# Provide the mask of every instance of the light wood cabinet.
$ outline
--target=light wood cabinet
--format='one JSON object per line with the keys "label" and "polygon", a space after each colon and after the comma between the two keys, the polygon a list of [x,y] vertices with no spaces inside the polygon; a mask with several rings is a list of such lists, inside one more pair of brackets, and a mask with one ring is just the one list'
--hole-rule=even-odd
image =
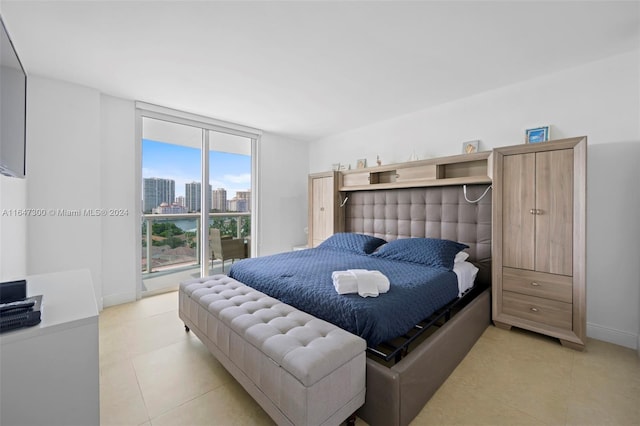
{"label": "light wood cabinet", "polygon": [[492,151],[458,155],[359,169],[309,174],[308,247],[315,247],[327,238],[337,232],[342,232],[344,228],[344,210],[341,205],[342,200],[347,198],[349,192],[372,190],[472,184],[491,183],[492,165]]}
{"label": "light wood cabinet", "polygon": [[583,350],[586,339],[585,235],[586,231],[586,136],[537,144],[529,144],[494,149],[493,214],[493,318],[495,325],[506,329],[515,326],[559,338],[563,345]]}
{"label": "light wood cabinet", "polygon": [[317,173],[309,176],[309,202],[308,241],[309,247],[315,247],[327,238],[337,232],[341,231],[342,222],[338,188],[338,176],[337,172],[329,172],[325,173]]}
{"label": "light wood cabinet", "polygon": [[443,157],[360,169],[339,172],[340,181],[339,191],[348,191],[405,188],[487,183],[491,183],[491,151]]}

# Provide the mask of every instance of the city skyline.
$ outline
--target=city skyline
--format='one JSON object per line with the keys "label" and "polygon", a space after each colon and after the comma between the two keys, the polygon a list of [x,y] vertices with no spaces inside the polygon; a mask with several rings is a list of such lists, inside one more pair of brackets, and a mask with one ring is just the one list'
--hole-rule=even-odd
{"label": "city skyline", "polygon": [[[142,178],[153,178],[170,179],[175,181],[175,198],[186,196],[185,192],[186,184],[194,182],[200,182],[200,149],[151,140],[142,139]],[[217,151],[210,151],[210,175],[209,183],[212,188],[224,188],[227,192],[228,199],[234,198],[237,192],[243,192],[251,189],[251,157],[247,155],[236,154]]]}
{"label": "city skyline", "polygon": [[[201,211],[201,184],[197,182],[185,183],[185,190],[186,196],[175,196],[175,183],[172,179],[157,178],[143,178],[143,211],[146,213],[159,213],[163,214],[172,213],[186,213]],[[211,193],[209,206],[209,210],[221,212],[231,211],[236,212],[250,211],[251,207],[251,190],[241,191],[237,191],[235,197],[227,200],[227,191],[223,188],[218,188],[214,189],[208,188]],[[185,211],[176,208],[183,207]]]}

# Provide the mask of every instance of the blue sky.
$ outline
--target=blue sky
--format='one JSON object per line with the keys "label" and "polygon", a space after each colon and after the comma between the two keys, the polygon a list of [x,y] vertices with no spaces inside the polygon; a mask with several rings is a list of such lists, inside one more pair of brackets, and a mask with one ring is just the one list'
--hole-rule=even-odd
{"label": "blue sky", "polygon": [[[143,178],[157,177],[175,180],[175,187],[176,197],[185,195],[185,183],[200,182],[200,149],[143,139],[142,148],[142,174]],[[237,191],[245,191],[251,188],[251,156],[214,151],[210,151],[210,182],[212,189],[223,188],[227,189],[227,199],[233,198]]]}

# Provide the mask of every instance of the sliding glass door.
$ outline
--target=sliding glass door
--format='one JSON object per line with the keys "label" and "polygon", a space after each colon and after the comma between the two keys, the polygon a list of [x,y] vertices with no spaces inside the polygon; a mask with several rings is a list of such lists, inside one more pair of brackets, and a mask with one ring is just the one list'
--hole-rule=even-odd
{"label": "sliding glass door", "polygon": [[210,239],[211,273],[224,273],[230,264],[239,259],[251,257],[251,223],[252,201],[252,175],[251,171],[252,159],[251,150],[252,140],[246,137],[227,134],[215,131],[209,131],[209,180],[211,187],[211,196],[209,229]]}
{"label": "sliding glass door", "polygon": [[192,278],[226,272],[234,261],[251,256],[255,209],[252,208],[256,198],[253,188],[255,163],[254,156],[258,135],[151,111],[139,110],[141,149],[141,204],[142,218],[140,231],[141,265],[140,296],[176,289],[179,282]]}

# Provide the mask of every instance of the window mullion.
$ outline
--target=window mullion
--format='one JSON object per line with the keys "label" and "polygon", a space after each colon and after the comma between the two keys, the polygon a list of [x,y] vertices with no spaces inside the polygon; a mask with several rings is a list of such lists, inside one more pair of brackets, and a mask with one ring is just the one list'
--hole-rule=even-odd
{"label": "window mullion", "polygon": [[203,135],[202,139],[201,158],[201,207],[200,211],[201,215],[200,225],[201,245],[200,243],[201,277],[209,276],[209,260],[210,256],[209,243],[209,208],[210,204],[209,175],[209,130],[202,129]]}

